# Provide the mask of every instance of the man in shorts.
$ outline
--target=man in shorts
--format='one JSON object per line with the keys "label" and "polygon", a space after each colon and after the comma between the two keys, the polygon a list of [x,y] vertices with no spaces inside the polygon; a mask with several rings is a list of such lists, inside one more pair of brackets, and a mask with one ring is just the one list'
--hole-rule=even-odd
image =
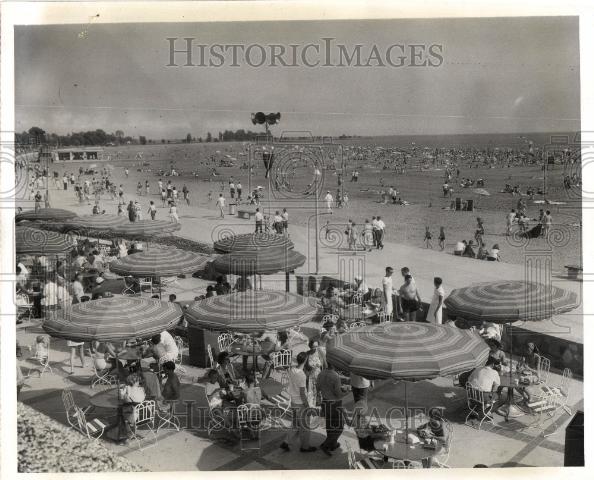
{"label": "man in shorts", "polygon": [[417,312],[421,310],[422,302],[418,290],[411,274],[406,274],[404,278],[406,282],[400,287],[399,291],[398,302],[400,311],[401,311],[405,321],[416,321]]}

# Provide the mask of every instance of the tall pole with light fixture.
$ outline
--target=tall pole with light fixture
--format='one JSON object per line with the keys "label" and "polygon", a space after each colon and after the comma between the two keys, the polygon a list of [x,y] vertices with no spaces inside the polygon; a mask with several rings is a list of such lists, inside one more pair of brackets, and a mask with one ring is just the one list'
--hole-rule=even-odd
{"label": "tall pole with light fixture", "polygon": [[315,206],[315,274],[318,275],[319,273],[319,265],[320,261],[319,256],[319,200],[319,180],[321,176],[321,171],[316,167],[314,172],[315,180],[315,198],[314,202]]}

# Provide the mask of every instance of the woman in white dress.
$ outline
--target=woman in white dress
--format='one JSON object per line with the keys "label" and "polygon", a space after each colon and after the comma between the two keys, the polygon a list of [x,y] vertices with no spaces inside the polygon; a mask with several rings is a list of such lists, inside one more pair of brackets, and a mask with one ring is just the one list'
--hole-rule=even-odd
{"label": "woman in white dress", "polygon": [[439,277],[434,277],[434,284],[435,288],[433,297],[428,310],[427,319],[426,319],[428,323],[442,324],[442,317],[443,303],[445,295],[444,290],[442,286],[442,279]]}

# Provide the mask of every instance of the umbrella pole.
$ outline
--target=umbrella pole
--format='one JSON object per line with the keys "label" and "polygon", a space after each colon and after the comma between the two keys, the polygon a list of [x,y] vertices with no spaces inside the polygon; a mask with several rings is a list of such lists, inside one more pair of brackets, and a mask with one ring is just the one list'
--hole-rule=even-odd
{"label": "umbrella pole", "polygon": [[407,446],[409,442],[408,433],[409,422],[408,415],[408,407],[407,386],[407,381],[404,381],[405,401],[405,439]]}

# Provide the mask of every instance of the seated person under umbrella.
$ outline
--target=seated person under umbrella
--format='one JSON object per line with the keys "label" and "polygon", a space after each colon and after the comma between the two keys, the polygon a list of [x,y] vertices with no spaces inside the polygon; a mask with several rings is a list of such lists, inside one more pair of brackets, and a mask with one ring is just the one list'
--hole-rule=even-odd
{"label": "seated person under umbrella", "polygon": [[162,381],[162,391],[161,389],[162,396],[165,401],[175,401],[180,399],[180,395],[181,385],[180,381],[175,371],[175,363],[171,361],[166,361],[168,362],[163,363],[162,368],[164,377]]}
{"label": "seated person under umbrella", "polygon": [[[435,441],[442,445],[446,445],[448,440],[447,435],[447,431],[444,427],[444,421],[441,409],[437,408],[431,408],[428,413],[429,421],[417,427],[417,432],[419,437],[424,440],[430,439]],[[428,459],[424,459],[423,463],[427,468],[431,468],[432,459],[430,456]]]}
{"label": "seated person under umbrella", "polygon": [[[491,404],[495,403],[496,392],[498,392],[501,382],[499,374],[493,367],[493,365],[489,359],[484,367],[479,367],[473,370],[468,379],[468,383],[472,385],[475,388],[484,393],[484,399],[486,403]],[[492,409],[496,409],[499,404],[497,405],[493,405]]]}
{"label": "seated person under umbrella", "polygon": [[495,370],[496,370],[500,373],[503,366],[509,366],[509,363],[505,354],[501,349],[501,343],[495,339],[491,338],[486,342],[490,349],[489,355],[487,363],[491,364]]}
{"label": "seated person under umbrella", "polygon": [[230,360],[228,352],[223,351],[218,354],[217,358],[218,366],[215,368],[219,376],[219,383],[225,386],[235,382],[237,378],[235,373],[234,368]]}
{"label": "seated person under umbrella", "polygon": [[175,361],[179,353],[177,345],[174,339],[169,332],[164,331],[156,335],[151,338],[152,348],[149,349],[146,356],[151,356],[155,359],[157,363],[167,361]]}
{"label": "seated person under umbrella", "polygon": [[134,425],[136,420],[134,413],[134,406],[141,403],[145,400],[146,396],[144,388],[141,385],[141,379],[139,375],[135,374],[130,374],[126,379],[126,383],[120,386],[120,397],[124,405],[123,412],[128,426]]}

